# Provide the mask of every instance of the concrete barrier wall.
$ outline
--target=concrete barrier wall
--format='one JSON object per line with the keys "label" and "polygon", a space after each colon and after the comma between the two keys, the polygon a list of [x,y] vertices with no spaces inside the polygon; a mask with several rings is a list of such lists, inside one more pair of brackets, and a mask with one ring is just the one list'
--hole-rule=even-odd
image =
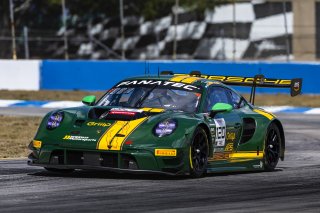
{"label": "concrete barrier wall", "polygon": [[13,90],[40,90],[40,60],[21,60],[17,61],[11,60],[0,60],[0,89]]}
{"label": "concrete barrier wall", "polygon": [[[145,61],[62,61],[46,60],[42,62],[41,75],[41,82],[40,89],[83,90],[105,90],[111,87],[117,82],[124,78],[133,76],[144,75],[146,70],[150,69],[150,74],[157,74],[159,70],[170,70],[179,73],[188,73],[193,70],[201,71],[203,74],[216,75],[230,75],[251,77],[257,74],[263,74],[268,78],[282,78],[286,79],[297,78],[303,78],[303,83],[302,92],[308,94],[320,94],[320,63],[286,63],[252,62],[239,62],[235,63],[231,62],[195,61],[151,61],[146,64]],[[259,88],[257,92],[279,93],[288,92],[288,90],[278,89],[265,89]],[[249,92],[250,89],[240,88],[240,92]]]}

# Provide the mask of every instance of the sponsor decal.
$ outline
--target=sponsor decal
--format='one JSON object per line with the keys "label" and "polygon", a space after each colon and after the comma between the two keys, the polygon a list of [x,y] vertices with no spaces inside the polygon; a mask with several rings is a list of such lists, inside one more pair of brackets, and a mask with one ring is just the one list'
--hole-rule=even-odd
{"label": "sponsor decal", "polygon": [[216,128],[215,127],[210,125],[210,129],[211,135],[214,139],[215,137],[215,132]]}
{"label": "sponsor decal", "polygon": [[259,169],[263,168],[263,163],[264,162],[260,161],[259,165],[253,165],[253,168]]}
{"label": "sponsor decal", "polygon": [[216,123],[215,140],[215,146],[225,146],[226,132],[226,124],[224,119],[222,118],[218,118],[220,119],[214,119],[215,125]]}
{"label": "sponsor decal", "polygon": [[192,85],[184,83],[178,82],[169,81],[153,80],[133,80],[129,81],[124,81],[115,86],[117,87],[121,87],[134,86],[140,85],[149,86],[154,86],[156,85],[170,88],[177,89],[182,89],[190,91],[199,91],[201,90],[199,87]]}
{"label": "sponsor decal", "polygon": [[228,151],[232,152],[233,150],[233,143],[228,143],[225,148],[224,151],[228,152]]}
{"label": "sponsor decal", "polygon": [[234,132],[229,132],[228,130],[226,137],[227,141],[234,141],[236,137],[236,133]]}
{"label": "sponsor decal", "polygon": [[111,126],[111,123],[99,122],[89,122],[88,121],[87,126],[94,127],[106,127]]}
{"label": "sponsor decal", "polygon": [[212,159],[210,159],[214,161],[219,160],[225,160],[229,159],[229,157],[230,153],[227,153],[222,152],[218,153],[214,153],[214,155]]}
{"label": "sponsor decal", "polygon": [[90,138],[87,136],[77,136],[69,135],[65,135],[63,138],[63,140],[79,141],[90,141],[94,142],[97,140],[95,139]]}
{"label": "sponsor decal", "polygon": [[[201,78],[204,78],[210,80],[225,82],[236,83],[245,83],[252,84],[254,80],[254,77],[248,77],[230,76],[225,76],[205,75],[201,75]],[[270,79],[264,78],[262,79],[258,78],[257,80],[256,78],[256,83],[259,84],[263,83],[279,85],[284,85],[288,86],[291,85],[291,80],[287,79]],[[184,75],[186,74],[180,74],[176,73],[178,74],[174,74],[174,76]],[[171,79],[178,78],[176,77],[175,77]]]}
{"label": "sponsor decal", "polygon": [[293,89],[294,87],[294,91],[299,91],[300,87],[300,82],[295,82],[294,85]]}
{"label": "sponsor decal", "polygon": [[155,156],[176,156],[177,154],[177,150],[175,149],[155,149]]}

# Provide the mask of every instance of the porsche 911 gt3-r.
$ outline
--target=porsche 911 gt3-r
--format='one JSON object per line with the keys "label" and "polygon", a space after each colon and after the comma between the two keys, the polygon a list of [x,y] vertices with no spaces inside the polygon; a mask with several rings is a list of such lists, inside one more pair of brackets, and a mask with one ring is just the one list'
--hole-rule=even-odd
{"label": "porsche 911 gt3-r", "polygon": [[301,90],[302,79],[285,80],[281,79],[265,79],[262,75],[252,78],[225,76],[210,76],[197,73],[173,75],[170,71],[163,75],[136,77],[123,80],[110,89],[97,102],[94,96],[83,97],[84,106],[56,110],[49,113],[45,116],[34,139],[29,146],[31,152],[28,164],[34,166],[40,166],[50,171],[63,172],[69,172],[78,169],[89,169],[122,172],[160,173],[176,175],[188,174],[194,177],[202,177],[205,173],[216,172],[265,170],[270,171],[274,169],[280,159],[284,160],[285,138],[281,122],[272,114],[260,108],[254,106],[228,85],[252,86],[251,102],[253,102],[256,87],[277,87],[290,88],[292,96],[299,94]]}

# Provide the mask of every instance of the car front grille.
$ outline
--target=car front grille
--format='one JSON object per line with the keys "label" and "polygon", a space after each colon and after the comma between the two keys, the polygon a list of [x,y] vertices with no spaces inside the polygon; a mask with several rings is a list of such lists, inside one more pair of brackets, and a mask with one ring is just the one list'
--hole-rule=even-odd
{"label": "car front grille", "polygon": [[109,153],[91,152],[73,151],[67,150],[66,153],[66,164],[69,165],[80,165],[99,166],[117,168],[118,168],[118,153]]}

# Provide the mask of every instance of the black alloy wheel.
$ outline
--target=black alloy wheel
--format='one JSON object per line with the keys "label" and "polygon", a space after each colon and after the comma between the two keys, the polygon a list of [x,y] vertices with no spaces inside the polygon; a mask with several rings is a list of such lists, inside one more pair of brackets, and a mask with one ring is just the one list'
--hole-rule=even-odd
{"label": "black alloy wheel", "polygon": [[281,138],[279,129],[273,122],[269,127],[267,133],[265,144],[264,166],[265,171],[273,171],[277,165],[280,157],[280,150]]}
{"label": "black alloy wheel", "polygon": [[197,127],[194,133],[192,143],[190,149],[190,170],[191,176],[197,178],[201,177],[206,173],[208,157],[208,138],[206,133],[201,127]]}

